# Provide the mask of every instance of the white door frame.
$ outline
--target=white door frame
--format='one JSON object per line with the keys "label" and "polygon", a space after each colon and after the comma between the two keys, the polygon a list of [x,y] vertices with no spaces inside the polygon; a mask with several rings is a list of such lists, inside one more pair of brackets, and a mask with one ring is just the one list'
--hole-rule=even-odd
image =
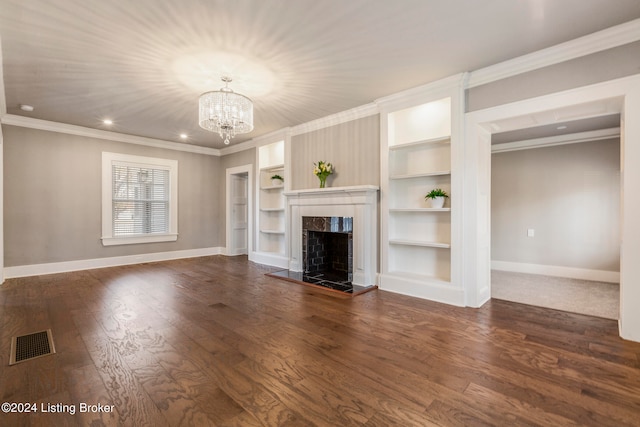
{"label": "white door frame", "polygon": [[[4,172],[3,168],[4,162],[3,158],[4,154],[4,143],[2,130],[2,126],[0,124],[0,286],[4,281],[5,276],[4,271],[4,230],[3,226],[4,222],[3,218],[4,212],[3,202],[4,184],[3,180]],[[2,66],[1,59],[0,61],[0,67]],[[2,84],[0,81],[0,87]],[[0,108],[0,112],[3,110]],[[0,89],[0,94],[2,91]]]}
{"label": "white door frame", "polygon": [[253,250],[253,164],[248,164],[226,169],[226,231],[225,254],[229,255],[233,255],[231,246],[233,232],[231,219],[232,215],[232,194],[231,175],[243,175],[247,174],[247,251],[249,255]]}
{"label": "white door frame", "polygon": [[[464,208],[463,279],[466,305],[479,307],[491,298],[490,271],[490,185],[491,161],[490,138],[492,122],[575,106],[587,103],[609,102],[613,99],[619,99],[621,118],[621,225],[620,308],[619,329],[621,337],[640,342],[640,311],[637,307],[640,302],[640,248],[640,166],[640,74],[633,76],[472,112],[465,114]],[[593,116],[600,115],[594,110]]]}

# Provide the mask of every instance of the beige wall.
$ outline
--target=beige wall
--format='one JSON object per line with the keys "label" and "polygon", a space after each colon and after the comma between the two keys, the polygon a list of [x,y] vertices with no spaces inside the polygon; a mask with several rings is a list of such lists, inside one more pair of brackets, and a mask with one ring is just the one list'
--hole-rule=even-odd
{"label": "beige wall", "polygon": [[640,70],[640,42],[636,42],[553,65],[469,89],[466,94],[467,98],[466,110],[469,112],[530,98],[637,74]]}
{"label": "beige wall", "polygon": [[[591,142],[492,154],[492,176],[491,203],[492,226],[492,260],[610,271],[619,271],[620,251],[620,139]],[[527,237],[528,228],[535,229],[535,237]]]}
{"label": "beige wall", "polygon": [[[180,250],[223,246],[224,240],[219,232],[220,210],[224,208],[224,197],[220,193],[220,159],[213,156],[188,153],[5,125],[3,129],[4,139],[4,207],[5,267]],[[101,242],[101,155],[103,151],[172,159],[178,160],[179,174],[178,241],[172,242],[104,247]]]}
{"label": "beige wall", "polygon": [[380,155],[380,132],[379,115],[374,115],[300,135],[293,136],[291,140],[291,182],[293,190],[318,188],[319,180],[313,173],[313,163],[323,160],[333,164],[335,172],[327,178],[327,186],[332,187],[362,185],[379,185]]}

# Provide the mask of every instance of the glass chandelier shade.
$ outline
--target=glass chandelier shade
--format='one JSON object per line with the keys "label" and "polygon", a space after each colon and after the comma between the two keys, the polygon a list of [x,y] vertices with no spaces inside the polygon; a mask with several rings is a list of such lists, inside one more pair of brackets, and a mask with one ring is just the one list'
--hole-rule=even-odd
{"label": "glass chandelier shade", "polygon": [[213,132],[217,132],[223,139],[226,145],[230,144],[230,139],[239,134],[251,132],[254,128],[253,121],[253,103],[248,97],[234,92],[227,85],[232,79],[224,76],[222,79],[226,84],[226,86],[217,91],[206,92],[199,97],[199,123],[200,127]]}

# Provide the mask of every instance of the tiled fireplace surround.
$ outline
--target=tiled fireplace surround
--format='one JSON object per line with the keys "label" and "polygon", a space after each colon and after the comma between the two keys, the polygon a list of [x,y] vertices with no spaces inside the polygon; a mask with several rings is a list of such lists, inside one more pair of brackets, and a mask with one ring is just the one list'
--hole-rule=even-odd
{"label": "tiled fireplace surround", "polygon": [[370,286],[377,286],[377,235],[378,223],[377,219],[378,187],[374,186],[365,185],[359,186],[290,191],[285,193],[287,200],[287,234],[289,238],[289,271],[304,272],[303,233],[303,217],[329,217],[352,218],[353,275],[352,280],[353,285]]}
{"label": "tiled fireplace surround", "polygon": [[342,281],[352,282],[353,278],[353,217],[303,217],[302,245],[303,257],[303,269],[305,273],[328,272],[336,276]]}

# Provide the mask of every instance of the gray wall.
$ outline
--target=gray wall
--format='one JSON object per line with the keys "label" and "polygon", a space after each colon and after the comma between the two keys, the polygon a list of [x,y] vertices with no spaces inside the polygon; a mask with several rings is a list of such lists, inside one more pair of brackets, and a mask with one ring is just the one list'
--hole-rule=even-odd
{"label": "gray wall", "polygon": [[313,164],[322,160],[333,164],[335,172],[327,178],[327,187],[363,185],[379,185],[380,155],[380,133],[379,114],[367,117],[300,135],[293,136],[291,140],[291,182],[293,190],[319,188],[319,180],[313,173]]}
{"label": "gray wall", "polygon": [[[155,148],[5,125],[3,129],[4,137],[4,206],[5,266],[15,266],[201,248],[223,246],[224,240],[219,233],[220,209],[224,209],[224,197],[220,193],[220,161],[218,157]],[[172,159],[178,160],[179,174],[178,241],[172,242],[104,247],[101,242],[101,155],[103,151]]]}
{"label": "gray wall", "polygon": [[640,42],[636,42],[571,60],[490,83],[467,90],[467,111],[474,111],[529,98],[539,96],[637,74],[640,70]]}
{"label": "gray wall", "polygon": [[[620,250],[620,139],[591,142],[492,154],[492,260],[611,271],[619,271]],[[527,237],[527,228],[535,228],[535,237]]]}

